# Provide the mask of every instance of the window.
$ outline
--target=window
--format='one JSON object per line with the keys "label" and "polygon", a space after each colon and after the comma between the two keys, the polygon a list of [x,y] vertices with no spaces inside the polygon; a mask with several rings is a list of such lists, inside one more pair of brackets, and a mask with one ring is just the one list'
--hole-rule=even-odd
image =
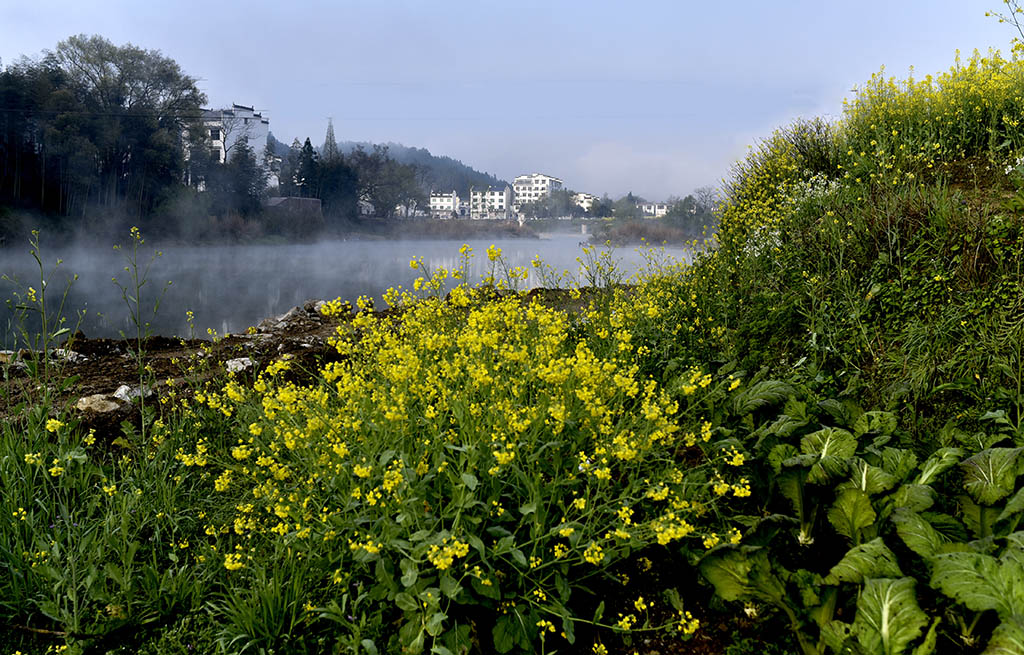
{"label": "window", "polygon": [[213,141],[217,141],[221,139],[220,129],[216,128],[210,128],[210,139]]}
{"label": "window", "polygon": [[212,148],[210,152],[211,160],[219,163],[221,160],[220,150],[217,148]]}

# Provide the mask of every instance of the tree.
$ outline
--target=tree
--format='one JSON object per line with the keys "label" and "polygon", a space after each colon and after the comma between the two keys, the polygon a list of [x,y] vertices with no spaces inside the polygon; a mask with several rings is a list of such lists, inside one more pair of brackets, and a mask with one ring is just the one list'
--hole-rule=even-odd
{"label": "tree", "polygon": [[177,63],[154,50],[146,50],[130,44],[116,46],[102,37],[79,35],[60,42],[52,53],[48,53],[43,65],[58,69],[71,96],[78,120],[63,112],[57,114],[53,122],[62,124],[57,140],[78,136],[88,140],[95,150],[92,157],[98,180],[91,199],[106,207],[123,203],[144,216],[171,186],[180,183],[184,169],[181,134],[190,126],[194,126],[206,99],[196,85],[196,79],[183,73]]}
{"label": "tree", "polygon": [[335,137],[332,119],[329,118],[327,130],[323,147],[321,149],[321,159],[325,162],[332,162],[341,158]]}
{"label": "tree", "polygon": [[371,153],[358,146],[348,158],[358,177],[359,199],[372,205],[377,216],[391,219],[397,207],[402,206],[408,211],[426,203],[426,197],[418,182],[415,167],[401,164],[390,158],[386,146],[375,145]]}
{"label": "tree", "polygon": [[319,165],[319,158],[311,143],[310,139],[307,137],[299,153],[297,167],[294,172],[293,181],[300,197],[319,197],[319,180],[320,176]]}
{"label": "tree", "polygon": [[593,202],[590,208],[587,212],[587,215],[594,218],[604,218],[612,215],[613,209],[613,203],[606,193],[603,197]]}
{"label": "tree", "polygon": [[625,196],[614,202],[613,213],[615,218],[627,220],[632,219],[637,219],[642,217],[642,212],[638,205],[643,199],[635,196],[630,192]]}

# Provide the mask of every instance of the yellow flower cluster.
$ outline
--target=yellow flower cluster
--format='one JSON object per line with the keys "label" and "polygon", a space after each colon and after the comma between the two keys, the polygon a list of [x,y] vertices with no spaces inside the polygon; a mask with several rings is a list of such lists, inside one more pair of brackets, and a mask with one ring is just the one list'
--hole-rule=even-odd
{"label": "yellow flower cluster", "polygon": [[428,560],[439,570],[445,570],[451,567],[455,558],[460,557],[464,557],[469,553],[469,548],[468,544],[448,535],[440,545],[436,544],[431,545],[427,553]]}

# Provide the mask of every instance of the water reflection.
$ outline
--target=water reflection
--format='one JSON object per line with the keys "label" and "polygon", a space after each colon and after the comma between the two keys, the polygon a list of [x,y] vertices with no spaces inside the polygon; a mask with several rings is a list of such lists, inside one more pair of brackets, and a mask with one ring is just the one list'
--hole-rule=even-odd
{"label": "water reflection", "polygon": [[[333,241],[301,245],[223,246],[178,246],[165,248],[150,270],[149,280],[142,292],[143,319],[150,323],[152,334],[188,336],[187,310],[194,311],[196,328],[214,327],[222,333],[241,331],[267,317],[277,315],[310,299],[340,298],[353,301],[362,294],[377,297],[390,286],[410,287],[420,273],[409,268],[410,259],[420,256],[433,271],[438,267],[453,268],[461,262],[458,252],[463,242],[454,240],[403,241]],[[113,275],[126,282],[123,254],[112,250],[73,248],[64,251],[43,253],[51,264],[59,257],[64,261],[48,287],[51,301],[63,288],[63,282],[74,273],[79,274],[65,306],[88,311],[82,329],[88,337],[117,337],[120,333],[133,334],[135,329],[120,292],[110,279]],[[475,283],[490,267],[485,251],[492,243],[501,248],[508,265],[527,267],[536,255],[560,272],[564,270],[579,274],[580,235],[554,235],[538,240],[509,239],[469,241],[474,253],[469,278]],[[39,286],[33,259],[14,250],[0,251],[3,262],[0,271],[29,285]],[[631,275],[644,260],[636,248],[618,248],[612,253],[626,273]],[[7,307],[0,308],[0,329],[7,328],[11,317]],[[670,248],[665,252],[679,260],[687,258],[684,249]],[[14,287],[0,282],[0,296],[7,299]],[[540,285],[537,275],[531,275],[527,286]],[[159,311],[153,316],[153,306],[163,293]],[[12,338],[5,333],[2,343],[9,344]]]}

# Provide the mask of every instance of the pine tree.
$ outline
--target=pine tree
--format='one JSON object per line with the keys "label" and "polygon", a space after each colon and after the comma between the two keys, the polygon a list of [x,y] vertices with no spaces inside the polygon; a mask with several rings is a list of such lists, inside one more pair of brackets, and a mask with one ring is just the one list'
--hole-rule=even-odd
{"label": "pine tree", "polygon": [[340,159],[340,154],[338,149],[333,126],[333,121],[329,117],[324,145],[321,149],[321,159],[325,162],[333,162]]}
{"label": "pine tree", "polygon": [[310,140],[307,136],[300,153],[296,181],[296,185],[299,190],[299,195],[303,197],[318,197],[319,193],[319,162],[316,151],[311,144]]}

